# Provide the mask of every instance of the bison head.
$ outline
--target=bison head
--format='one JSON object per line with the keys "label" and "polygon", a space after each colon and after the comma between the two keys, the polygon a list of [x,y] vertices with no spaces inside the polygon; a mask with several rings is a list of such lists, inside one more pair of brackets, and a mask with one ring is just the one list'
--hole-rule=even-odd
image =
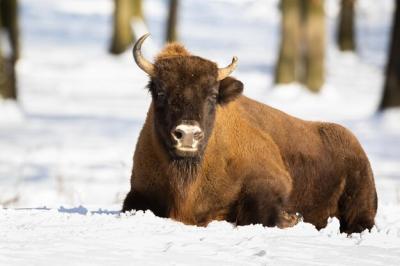
{"label": "bison head", "polygon": [[215,63],[197,56],[193,56],[182,46],[178,44],[169,44],[156,58],[155,62],[151,63],[142,56],[141,49],[142,43],[150,35],[146,34],[137,41],[133,49],[134,58],[138,66],[150,76],[150,81],[148,87],[152,96],[154,111],[154,120],[155,130],[157,135],[173,160],[186,159],[200,159],[207,145],[208,140],[212,132],[216,113],[217,106],[226,104],[240,95],[243,89],[243,84],[234,78],[228,77],[236,67],[237,58],[233,57],[232,63],[224,68],[218,68]]}

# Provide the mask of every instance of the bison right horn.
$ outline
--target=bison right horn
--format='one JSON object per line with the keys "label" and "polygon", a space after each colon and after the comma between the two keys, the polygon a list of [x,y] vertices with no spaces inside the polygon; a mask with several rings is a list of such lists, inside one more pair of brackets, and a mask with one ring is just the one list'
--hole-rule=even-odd
{"label": "bison right horn", "polygon": [[150,35],[149,32],[138,39],[133,48],[133,56],[137,65],[145,72],[149,75],[153,77],[155,76],[155,72],[154,65],[143,57],[141,50],[141,47],[144,41]]}
{"label": "bison right horn", "polygon": [[232,59],[232,60],[231,64],[224,68],[219,68],[218,71],[218,75],[217,80],[219,81],[224,79],[230,75],[235,69],[237,65],[238,59],[235,55]]}

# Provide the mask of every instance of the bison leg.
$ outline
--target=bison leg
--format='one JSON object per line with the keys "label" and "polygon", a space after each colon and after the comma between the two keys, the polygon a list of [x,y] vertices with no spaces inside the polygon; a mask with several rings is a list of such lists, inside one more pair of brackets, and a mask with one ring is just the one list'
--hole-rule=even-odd
{"label": "bison leg", "polygon": [[268,227],[278,226],[282,228],[295,225],[299,221],[299,217],[295,215],[289,214],[283,210],[283,206],[288,196],[288,190],[283,189],[285,185],[276,184],[276,179],[274,183],[267,179],[258,179],[254,180],[248,180],[243,187],[238,199],[235,203],[229,216],[229,220],[236,223],[238,225],[261,224]]}
{"label": "bison leg", "polygon": [[132,210],[141,210],[143,211],[150,210],[157,216],[162,217],[166,217],[166,207],[161,204],[160,204],[154,199],[147,197],[143,194],[137,191],[133,191],[131,190],[127,195],[124,201],[123,205],[122,212],[124,212]]}
{"label": "bison leg", "polygon": [[360,171],[353,174],[347,181],[346,188],[339,201],[339,209],[340,231],[348,234],[355,233],[360,233],[366,229],[370,230],[374,225],[374,220],[377,209],[377,196],[375,186],[373,180],[372,172],[368,166],[366,171]]}
{"label": "bison leg", "polygon": [[280,222],[277,225],[278,227],[284,229],[282,228],[292,227],[296,225],[298,223],[303,220],[303,217],[299,214],[298,213],[294,214],[289,213],[285,211],[282,211],[280,218]]}

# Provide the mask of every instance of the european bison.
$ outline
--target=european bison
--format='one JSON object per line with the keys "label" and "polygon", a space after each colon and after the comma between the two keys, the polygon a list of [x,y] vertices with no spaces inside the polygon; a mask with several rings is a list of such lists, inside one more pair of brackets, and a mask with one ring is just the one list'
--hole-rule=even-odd
{"label": "european bison", "polygon": [[233,58],[232,63],[224,68],[218,68],[214,62],[192,55],[182,46],[176,43],[168,44],[157,56],[154,63],[150,63],[141,55],[141,45],[148,35],[144,35],[135,44],[133,52],[136,64],[150,76],[148,88],[152,96],[152,101],[135,150],[130,192],[126,196],[122,211],[148,209],[158,216],[169,217],[187,224],[206,225],[213,220],[225,220],[240,225],[260,223],[266,226],[288,227],[297,224],[299,212],[306,222],[310,222],[318,229],[326,226],[328,217],[337,217],[340,221],[340,230],[347,233],[360,232],[373,226],[377,207],[377,198],[373,175],[368,158],[354,135],[342,126],[330,123],[304,121],[241,95],[244,86],[241,81],[229,76],[236,67],[237,57]]}

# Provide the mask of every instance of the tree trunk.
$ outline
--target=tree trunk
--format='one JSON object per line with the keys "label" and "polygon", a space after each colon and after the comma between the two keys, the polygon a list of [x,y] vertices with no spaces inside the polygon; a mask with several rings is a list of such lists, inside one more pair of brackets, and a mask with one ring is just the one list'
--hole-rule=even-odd
{"label": "tree trunk", "polygon": [[0,50],[0,97],[8,99],[17,99],[16,79],[15,70],[15,63],[19,55],[18,29],[17,4],[17,0],[0,0],[0,26],[1,30],[0,37],[1,39],[5,38],[8,40],[0,40],[0,43],[5,43],[9,42],[10,46],[6,51],[10,49],[9,54],[5,54]]}
{"label": "tree trunk", "polygon": [[309,89],[314,92],[318,92],[321,88],[324,82],[324,75],[325,71],[324,64],[325,42],[325,27],[324,4],[324,0],[281,0],[282,18],[282,38],[279,56],[276,69],[275,80],[276,84],[285,84],[297,81],[302,83]]}
{"label": "tree trunk", "polygon": [[167,23],[166,40],[168,42],[172,42],[177,40],[177,26],[178,6],[178,0],[170,0],[169,5],[169,10]]}
{"label": "tree trunk", "polygon": [[305,0],[305,39],[306,43],[305,64],[305,84],[311,91],[316,92],[320,91],[321,88],[324,83],[325,69],[324,63],[325,51],[325,27],[324,4],[324,0]]}
{"label": "tree trunk", "polygon": [[131,28],[133,36],[133,41],[135,41],[140,37],[136,31],[138,30],[140,31],[139,33],[140,35],[141,29],[137,26],[144,26],[144,18],[142,4],[142,0],[132,0],[132,18],[131,22],[133,26]]}
{"label": "tree trunk", "polygon": [[17,0],[0,0],[1,20],[2,27],[7,29],[12,49],[12,56],[16,61],[19,57],[19,40],[18,36],[19,36],[18,13],[18,5]]}
{"label": "tree trunk", "polygon": [[0,53],[0,97],[1,97],[5,99],[12,99],[16,100],[17,98],[16,80],[15,73],[15,61],[12,59],[4,58]]}
{"label": "tree trunk", "polygon": [[337,31],[337,40],[340,51],[355,51],[356,47],[355,39],[354,34],[354,12],[355,8],[354,8],[356,0],[341,0],[341,8],[339,18],[339,23]]}
{"label": "tree trunk", "polygon": [[132,8],[132,4],[131,0],[115,0],[114,14],[113,18],[114,20],[113,33],[110,50],[111,54],[120,54],[124,52],[129,46],[133,41],[133,34],[131,28]]}
{"label": "tree trunk", "polygon": [[291,0],[282,0],[281,3],[282,18],[281,35],[282,36],[279,55],[277,66],[275,74],[275,82],[279,84],[285,84],[295,82],[298,78],[299,57],[300,43],[300,33],[301,15],[300,2]]}
{"label": "tree trunk", "polygon": [[381,110],[391,107],[396,107],[400,106],[400,0],[396,0],[396,9],[393,22],[391,42],[386,71],[386,78],[384,88],[383,97],[379,107],[380,111]]}
{"label": "tree trunk", "polygon": [[139,18],[143,20],[144,19],[143,12],[142,4],[142,0],[132,0],[132,16],[135,18]]}

